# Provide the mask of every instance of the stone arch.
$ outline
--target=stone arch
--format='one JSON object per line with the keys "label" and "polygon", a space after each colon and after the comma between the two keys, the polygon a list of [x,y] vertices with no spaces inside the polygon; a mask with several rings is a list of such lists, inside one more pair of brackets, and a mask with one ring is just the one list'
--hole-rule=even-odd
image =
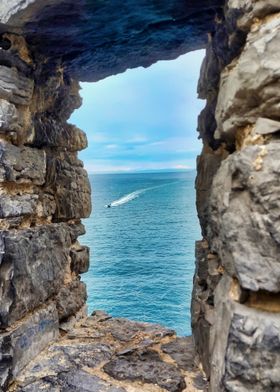
{"label": "stone arch", "polygon": [[280,319],[279,312],[280,270],[278,258],[279,250],[279,180],[279,55],[278,50],[280,30],[279,3],[273,0],[256,2],[232,1],[190,1],[165,2],[135,1],[100,2],[61,0],[14,0],[1,4],[0,95],[0,226],[0,278],[1,296],[0,319],[2,332],[0,339],[2,357],[0,367],[1,387],[4,391],[26,364],[48,344],[57,338],[66,321],[81,314],[86,296],[85,288],[78,278],[87,268],[89,250],[77,241],[84,230],[80,220],[90,214],[90,190],[86,172],[77,157],[77,151],[87,146],[86,137],[82,131],[67,124],[67,118],[81,103],[78,93],[78,80],[94,81],[139,65],[147,66],[160,59],[168,59],[198,48],[207,47],[198,88],[199,95],[208,101],[198,120],[198,128],[204,144],[202,153],[198,159],[197,206],[204,239],[196,244],[196,266],[192,306],[193,333],[196,347],[213,392],[235,390],[278,390],[280,382],[276,369],[280,366]]}

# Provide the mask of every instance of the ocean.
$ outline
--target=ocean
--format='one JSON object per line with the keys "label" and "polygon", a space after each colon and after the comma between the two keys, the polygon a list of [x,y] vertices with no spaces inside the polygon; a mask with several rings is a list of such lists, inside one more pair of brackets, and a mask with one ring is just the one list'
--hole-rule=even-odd
{"label": "ocean", "polygon": [[[88,272],[81,277],[87,285],[89,313],[97,309],[102,309],[114,316],[124,317],[136,320],[159,323],[165,326],[175,329],[179,336],[191,335],[190,318],[190,308],[194,263],[194,242],[201,237],[195,206],[195,192],[194,188],[195,170],[186,172],[158,173],[100,174],[90,175],[93,209],[91,216],[83,222],[87,231],[86,235],[80,238],[81,243],[91,247],[90,267]],[[111,208],[106,207],[110,203]]]}

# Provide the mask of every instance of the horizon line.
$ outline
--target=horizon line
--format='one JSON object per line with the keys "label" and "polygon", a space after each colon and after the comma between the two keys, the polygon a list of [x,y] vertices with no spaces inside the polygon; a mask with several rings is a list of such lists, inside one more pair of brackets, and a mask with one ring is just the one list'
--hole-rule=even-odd
{"label": "horizon line", "polygon": [[94,174],[139,174],[144,173],[157,173],[162,172],[160,173],[180,172],[185,172],[196,171],[196,168],[175,169],[173,168],[167,168],[165,169],[146,169],[132,170],[128,170],[108,171],[88,171],[87,169],[87,173],[91,175]]}

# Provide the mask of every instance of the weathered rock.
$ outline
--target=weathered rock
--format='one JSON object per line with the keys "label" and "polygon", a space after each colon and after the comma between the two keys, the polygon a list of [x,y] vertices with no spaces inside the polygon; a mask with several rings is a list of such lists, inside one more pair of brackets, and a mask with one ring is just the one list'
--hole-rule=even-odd
{"label": "weathered rock", "polygon": [[2,99],[0,99],[0,133],[12,132],[16,132],[22,129],[24,125],[24,121],[23,117],[14,104],[6,100]]}
{"label": "weathered rock", "polygon": [[48,156],[48,171],[47,183],[49,187],[54,193],[56,204],[55,218],[58,220],[64,220],[76,218],[84,218],[89,217],[91,210],[90,183],[86,172],[82,166],[82,162],[77,159],[75,154],[65,153],[53,155]]}
{"label": "weathered rock", "polygon": [[0,142],[0,182],[16,182],[21,184],[26,183],[32,183],[36,185],[41,185],[45,183],[46,169],[46,157],[44,151],[27,147],[17,147],[2,140]]}
{"label": "weathered rock", "polygon": [[[116,73],[122,72],[129,68],[140,66],[146,67],[161,59],[172,59],[188,51],[204,47],[207,40],[207,33],[213,29],[215,15],[224,4],[224,0],[212,0],[210,5],[206,0],[197,1],[189,0],[187,2],[180,0],[175,3],[171,3],[165,0],[158,3],[142,3],[132,0],[91,4],[84,0],[77,3],[70,0],[64,1],[60,0],[44,2],[39,0],[33,1],[32,7],[26,8],[30,1],[23,3],[15,2],[14,6],[7,5],[1,10],[0,19],[9,25],[9,30],[21,25],[34,53],[41,53],[45,58],[51,56],[53,61],[62,61],[67,73],[79,80],[95,81]],[[53,16],[54,14],[60,23],[55,23]]]}
{"label": "weathered rock", "polygon": [[[85,319],[77,320],[77,324],[67,334],[44,350],[17,378],[16,383],[8,390],[14,392],[50,390],[48,391],[69,391],[91,391],[110,392],[129,391],[132,386],[137,391],[148,392],[158,390],[161,384],[165,390],[178,391],[184,389],[185,381],[192,391],[202,390],[205,384],[201,373],[191,359],[194,355],[194,349],[190,339],[177,339],[173,336],[157,332],[167,330],[161,326],[147,323],[139,323],[124,319],[115,319],[104,312],[98,310],[94,316]],[[130,338],[125,340],[115,337],[116,326],[120,327],[120,320],[122,326],[129,327],[136,331]],[[171,358],[162,352],[163,347],[178,363],[179,367],[170,364]],[[188,359],[187,370],[183,370],[186,363],[184,353]],[[119,371],[123,366],[125,372],[122,376]],[[113,375],[110,379],[104,369]],[[179,353],[177,357],[176,352],[177,345]],[[155,386],[150,384],[155,382]]]}
{"label": "weathered rock", "polygon": [[15,196],[5,195],[1,195],[0,202],[0,218],[16,217],[24,215],[32,215],[36,211],[36,207],[38,199],[38,195],[26,194],[25,195]]}
{"label": "weathered rock", "polygon": [[69,151],[76,151],[84,149],[87,147],[87,139],[85,133],[73,125],[60,123],[56,118],[46,117],[39,115],[34,119],[34,124],[35,132],[34,139],[32,145],[39,148],[46,147],[56,147],[64,150],[66,149]]}
{"label": "weathered rock", "polygon": [[[235,287],[236,283],[226,275],[221,281],[217,289],[216,317],[215,332],[212,347],[213,352],[212,361],[211,391],[221,390],[230,391],[246,391],[252,390],[252,385],[255,391],[275,391],[279,390],[280,382],[279,370],[280,362],[279,350],[280,346],[280,318],[279,313],[257,310],[233,301],[237,300]],[[227,289],[228,295],[225,294]]]}
{"label": "weathered rock", "polygon": [[78,280],[74,280],[69,284],[61,289],[56,297],[56,303],[58,311],[59,319],[64,320],[75,314],[84,304],[86,302],[87,296],[86,291],[86,287],[84,283]]}
{"label": "weathered rock", "polygon": [[126,392],[125,389],[118,387],[114,386],[110,383],[105,381],[98,377],[90,374],[83,370],[74,370],[74,371],[62,373],[57,377],[52,376],[52,375],[47,378],[47,381],[41,381],[33,383],[24,387],[19,390],[22,392],[35,392],[39,391],[50,392]]}
{"label": "weathered rock", "polygon": [[222,137],[231,141],[234,137],[238,127],[255,123],[258,117],[265,117],[274,119],[278,119],[279,115],[280,85],[280,72],[279,68],[280,56],[279,51],[277,50],[280,38],[280,18],[274,17],[260,24],[256,31],[252,31],[248,36],[245,48],[240,57],[232,64],[222,72],[219,95],[217,104],[216,113],[217,126],[216,137]]}
{"label": "weathered rock", "polygon": [[202,153],[197,159],[197,169],[198,173],[196,179],[195,185],[196,189],[196,205],[201,226],[202,230],[202,235],[205,236],[206,234],[206,229],[209,220],[208,211],[209,198],[210,194],[209,189],[211,189],[212,182],[215,175],[220,165],[222,160],[226,157],[227,153],[226,151],[214,151],[210,148],[205,148]]}
{"label": "weathered rock", "polygon": [[175,366],[163,362],[156,351],[149,350],[145,351],[124,355],[110,361],[104,367],[105,372],[116,379],[123,380],[139,380],[150,383],[157,384],[168,391],[177,392],[182,391],[186,385],[182,376]]}
{"label": "weathered rock", "polygon": [[280,6],[278,0],[265,0],[251,1],[245,0],[247,1],[241,0],[229,0],[228,3],[229,10],[228,11],[229,17],[232,13],[239,16],[238,21],[238,27],[243,30],[247,32],[249,31],[253,23],[259,19],[280,11]]}
{"label": "weathered rock", "polygon": [[71,262],[71,270],[77,274],[81,274],[87,272],[89,267],[89,247],[85,246],[80,246],[80,245],[73,248],[72,248],[70,252]]}
{"label": "weathered rock", "polygon": [[163,352],[168,354],[174,359],[178,366],[186,370],[191,370],[194,366],[194,357],[193,359],[194,346],[192,337],[181,337],[177,338],[169,343],[162,345]]}
{"label": "weathered rock", "polygon": [[0,66],[0,97],[5,99],[9,101],[14,104],[26,105],[30,104],[33,92],[34,84],[33,80],[30,79],[19,73],[16,68],[11,68],[1,65]]}
{"label": "weathered rock", "polygon": [[61,358],[65,357],[65,358],[70,360],[71,366],[73,369],[73,364],[82,367],[86,366],[92,368],[96,367],[106,360],[109,360],[112,356],[112,349],[107,344],[93,343],[86,343],[78,344],[76,341],[76,344],[62,345],[55,345],[50,348],[50,352],[55,355],[58,353]]}
{"label": "weathered rock", "polygon": [[221,276],[219,272],[219,261],[216,255],[213,255],[210,251],[207,241],[198,241],[196,244],[195,257],[196,255],[196,268],[194,278],[194,283],[192,295],[191,311],[192,319],[192,327],[193,337],[197,353],[198,353],[206,375],[209,379],[211,371],[211,359],[210,342],[212,325],[214,324],[214,292]]}
{"label": "weathered rock", "polygon": [[249,146],[227,158],[222,164],[215,177],[213,183],[209,206],[210,223],[208,229],[208,237],[211,242],[212,249],[218,253],[223,264],[229,274],[238,278],[242,287],[256,291],[262,289],[277,293],[280,289],[280,265],[278,257],[280,249],[279,222],[280,215],[279,192],[280,155],[279,142],[275,141],[266,145],[256,146]]}
{"label": "weathered rock", "polygon": [[257,134],[262,135],[266,135],[275,133],[280,132],[280,122],[265,118],[258,118],[255,125],[254,129],[254,133]]}
{"label": "weathered rock", "polygon": [[59,291],[64,281],[66,272],[69,267],[69,248],[71,244],[69,233],[65,225],[54,224],[54,225],[41,226],[24,230],[6,231],[2,232],[2,239],[3,247],[2,260],[0,266],[1,292],[0,321],[2,327],[8,325],[24,316],[29,311],[33,310]]}
{"label": "weathered rock", "polygon": [[57,312],[54,304],[49,304],[40,309],[38,309],[13,328],[8,331],[1,334],[0,339],[1,356],[0,357],[0,384],[1,390],[7,390],[8,384],[13,377],[17,376],[24,367],[51,342],[55,341],[58,336],[58,321]]}

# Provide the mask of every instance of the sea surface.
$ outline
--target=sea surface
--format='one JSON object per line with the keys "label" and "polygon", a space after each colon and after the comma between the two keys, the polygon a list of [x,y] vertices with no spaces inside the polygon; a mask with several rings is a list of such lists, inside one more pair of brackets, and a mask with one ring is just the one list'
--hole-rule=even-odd
{"label": "sea surface", "polygon": [[[89,272],[81,278],[87,283],[89,312],[101,308],[114,316],[126,317],[135,320],[160,323],[176,330],[179,335],[190,335],[190,308],[194,262],[194,242],[200,238],[200,231],[195,206],[195,193],[194,189],[195,171],[187,172],[130,174],[99,174],[90,176],[93,208],[91,217],[84,221],[87,232],[85,236],[80,238],[82,243],[91,247],[91,262]],[[109,203],[112,208],[105,208]]]}

